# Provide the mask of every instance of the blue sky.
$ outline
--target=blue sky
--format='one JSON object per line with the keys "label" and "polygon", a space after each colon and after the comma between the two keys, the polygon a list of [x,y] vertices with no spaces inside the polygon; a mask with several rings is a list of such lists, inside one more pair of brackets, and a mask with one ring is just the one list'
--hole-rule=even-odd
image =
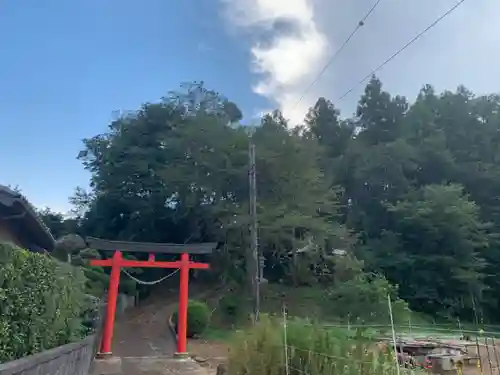
{"label": "blue sky", "polygon": [[[320,95],[331,99],[345,117],[351,115],[364,85],[359,81],[455,4],[458,0],[379,1],[373,0],[181,0],[0,0],[0,184],[18,185],[35,206],[48,206],[57,211],[70,209],[68,198],[77,186],[87,187],[90,177],[76,157],[82,146],[82,139],[104,132],[115,111],[136,109],[144,102],[157,100],[186,81],[204,80],[208,86],[224,94],[239,105],[248,119],[257,112],[280,107],[292,125],[299,123]],[[424,84],[433,84],[438,92],[463,84],[477,94],[500,92],[500,76],[496,73],[500,64],[500,24],[497,20],[500,9],[500,2],[493,0],[467,1],[377,73],[389,93],[405,95],[412,100]],[[363,16],[375,3],[379,4],[359,31],[310,90],[303,96],[306,89]],[[351,89],[350,94],[340,101],[344,93]]]}
{"label": "blue sky", "polygon": [[221,92],[235,101],[249,114],[256,108],[267,106],[266,101],[252,92],[248,50],[243,39],[232,36],[225,29],[216,2],[208,0],[186,0],[173,2],[164,0],[93,0],[79,1],[57,0],[4,0],[0,6],[0,131],[0,184],[19,185],[25,195],[37,206],[47,206],[63,212],[69,208],[68,199],[76,186],[88,186],[89,176],[75,156],[82,147],[82,139],[105,131],[114,110],[134,110],[143,102],[157,100],[184,81],[204,80],[208,86]]}

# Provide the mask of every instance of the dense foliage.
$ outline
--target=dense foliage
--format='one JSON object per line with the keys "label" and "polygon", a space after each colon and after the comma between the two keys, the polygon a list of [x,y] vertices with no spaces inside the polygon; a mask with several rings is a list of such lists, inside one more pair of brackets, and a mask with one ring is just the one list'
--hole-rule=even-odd
{"label": "dense foliage", "polygon": [[397,371],[394,365],[393,354],[389,350],[377,347],[371,339],[360,331],[351,336],[346,331],[329,329],[301,321],[289,322],[285,328],[282,320],[275,320],[265,317],[257,325],[243,332],[236,336],[229,355],[229,373],[238,375],[279,374],[291,374],[295,375],[306,374],[329,375],[333,374],[354,375],[363,375],[407,373],[404,369]]}
{"label": "dense foliage", "polygon": [[[104,293],[109,283],[109,274],[104,267],[90,266],[90,259],[102,259],[102,255],[99,251],[89,248],[82,237],[74,233],[69,233],[57,238],[56,245],[53,255],[60,260],[82,269],[86,278],[85,286],[87,294],[100,298],[104,296]],[[125,294],[132,295],[136,295],[137,291],[137,286],[135,281],[129,278],[123,278],[119,285],[119,292]],[[52,218],[58,215],[46,210],[40,214],[46,223]],[[141,269],[133,269],[127,272],[134,274],[141,274]],[[57,228],[67,224],[63,219],[56,227]],[[126,253],[125,258],[130,259],[136,258]],[[65,233],[62,230],[60,234]],[[75,220],[71,219],[70,223]]]}
{"label": "dense foliage", "polygon": [[184,86],[158,103],[146,103],[138,111],[115,119],[106,132],[86,140],[79,157],[92,176],[90,192],[78,190],[72,200],[79,215],[78,226],[80,233],[112,239],[185,243],[216,240],[221,246],[214,257],[211,275],[223,282],[248,283],[251,270],[245,260],[249,257],[248,214],[248,145],[251,137],[256,147],[259,244],[265,259],[264,276],[272,283],[313,287],[318,285],[339,301],[348,302],[346,294],[338,295],[340,285],[347,292],[368,291],[367,283],[388,281],[398,287],[397,292],[413,310],[445,318],[472,320],[477,316],[488,320],[498,319],[500,283],[496,275],[500,260],[499,234],[500,214],[500,95],[477,96],[462,87],[439,94],[426,85],[413,103],[384,91],[381,82],[375,77],[368,83],[353,118],[342,118],[333,103],[321,97],[307,115],[303,124],[292,128],[278,110],[264,117],[258,126],[239,125],[242,115],[234,103],[196,83]]}
{"label": "dense foliage", "polygon": [[82,325],[82,318],[86,309],[84,289],[85,278],[81,272],[73,267],[58,261],[44,254],[35,254],[8,244],[0,243],[0,363],[19,358],[71,342],[80,338],[86,333]]}

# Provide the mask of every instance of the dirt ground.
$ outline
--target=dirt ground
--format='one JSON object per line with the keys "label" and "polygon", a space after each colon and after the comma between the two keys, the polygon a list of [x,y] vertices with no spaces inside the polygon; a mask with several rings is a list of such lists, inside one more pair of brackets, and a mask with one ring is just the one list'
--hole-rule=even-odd
{"label": "dirt ground", "polygon": [[188,341],[188,351],[192,356],[201,366],[205,367],[211,371],[215,371],[218,365],[227,363],[227,360],[229,352],[229,348],[227,344],[207,340],[197,339],[193,339]]}
{"label": "dirt ground", "polygon": [[154,301],[149,301],[139,306],[128,311],[123,316],[116,318],[113,340],[113,354],[119,357],[165,356],[171,357],[176,349],[175,341],[169,333],[168,324],[168,318],[175,309],[175,300],[171,300],[165,299],[164,303],[159,304]]}
{"label": "dirt ground", "polygon": [[[145,300],[141,302],[139,306],[126,311],[124,315],[116,318],[113,340],[113,354],[120,357],[165,356],[171,357],[176,350],[176,343],[169,331],[168,322],[169,318],[177,307],[178,299],[178,285],[157,286],[151,293],[151,296]],[[191,298],[199,299],[203,299],[206,292],[201,292],[193,287],[190,291]]]}
{"label": "dirt ground", "polygon": [[[475,363],[473,362],[469,365],[465,365],[463,368],[463,375],[495,375],[500,374],[500,343],[493,346],[490,342],[488,346],[484,345],[480,345],[479,350],[481,360],[480,362],[482,369]],[[469,347],[469,352],[473,354],[477,353],[477,349],[475,345],[474,347]]]}
{"label": "dirt ground", "polygon": [[139,306],[126,311],[124,315],[116,318],[112,348],[114,357],[97,363],[94,367],[93,375],[174,375],[204,375],[213,373],[208,368],[204,368],[195,362],[179,361],[172,358],[176,348],[176,342],[169,330],[168,319],[175,309],[177,302],[177,295],[176,290],[163,289],[162,294],[158,294],[142,302]]}

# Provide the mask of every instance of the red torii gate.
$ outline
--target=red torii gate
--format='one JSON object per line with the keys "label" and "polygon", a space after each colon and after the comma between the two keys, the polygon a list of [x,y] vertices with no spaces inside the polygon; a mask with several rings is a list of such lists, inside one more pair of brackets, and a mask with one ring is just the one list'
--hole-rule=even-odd
{"label": "red torii gate", "polygon": [[[104,260],[94,259],[89,262],[91,266],[111,267],[108,291],[107,309],[105,318],[99,355],[107,356],[112,354],[111,348],[116,310],[120,273],[122,267],[157,268],[180,268],[180,275],[178,322],[178,330],[177,353],[182,354],[186,353],[187,335],[187,319],[188,297],[189,269],[209,269],[209,264],[190,261],[189,254],[210,254],[218,244],[214,243],[186,244],[182,245],[178,244],[113,241],[90,237],[86,237],[88,247],[103,251],[114,251],[113,258]],[[148,253],[150,258],[146,261],[128,260],[123,258],[122,251],[141,253]],[[155,260],[155,254],[165,254],[163,253],[180,254],[180,260],[171,262]]]}

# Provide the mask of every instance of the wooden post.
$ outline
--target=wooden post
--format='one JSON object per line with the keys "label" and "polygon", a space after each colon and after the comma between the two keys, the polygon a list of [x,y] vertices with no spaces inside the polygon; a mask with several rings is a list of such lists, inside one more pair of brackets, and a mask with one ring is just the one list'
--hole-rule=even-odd
{"label": "wooden post", "polygon": [[121,251],[115,251],[112,261],[112,266],[108,290],[107,310],[105,320],[102,337],[100,355],[103,356],[109,356],[112,354],[111,349],[115,316],[120,274],[120,270],[122,258],[122,254]]}
{"label": "wooden post", "polygon": [[188,294],[189,272],[189,253],[181,253],[180,278],[179,300],[178,319],[178,340],[177,355],[184,355],[187,351],[187,328],[188,320],[187,316],[188,304]]}

